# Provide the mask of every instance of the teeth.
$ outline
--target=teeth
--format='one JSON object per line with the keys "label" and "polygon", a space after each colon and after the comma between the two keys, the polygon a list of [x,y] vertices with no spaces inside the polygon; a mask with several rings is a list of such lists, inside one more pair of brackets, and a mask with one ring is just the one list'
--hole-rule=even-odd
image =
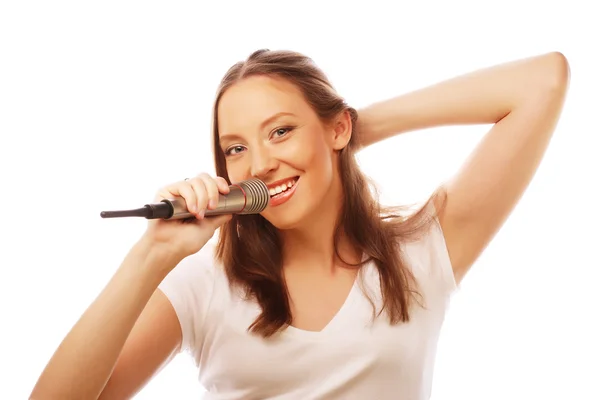
{"label": "teeth", "polygon": [[286,183],[269,189],[269,192],[270,196],[274,196],[283,192],[290,188],[294,185],[296,180],[294,179]]}

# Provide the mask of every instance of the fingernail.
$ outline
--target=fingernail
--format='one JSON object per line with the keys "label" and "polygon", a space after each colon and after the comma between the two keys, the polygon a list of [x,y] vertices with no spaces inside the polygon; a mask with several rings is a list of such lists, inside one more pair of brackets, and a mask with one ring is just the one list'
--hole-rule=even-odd
{"label": "fingernail", "polygon": [[216,208],[217,204],[217,202],[213,199],[211,199],[209,203],[209,207],[212,209]]}
{"label": "fingernail", "polygon": [[204,218],[205,210],[201,210],[198,214],[199,219],[200,219]]}

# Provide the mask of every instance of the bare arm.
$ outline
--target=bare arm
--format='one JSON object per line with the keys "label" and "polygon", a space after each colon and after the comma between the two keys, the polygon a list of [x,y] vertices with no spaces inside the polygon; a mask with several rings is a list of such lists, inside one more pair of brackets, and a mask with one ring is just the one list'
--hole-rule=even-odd
{"label": "bare arm", "polygon": [[400,133],[436,126],[464,124],[494,124],[456,175],[446,184],[447,204],[440,217],[456,279],[459,282],[507,218],[531,181],[540,163],[551,138],[562,108],[569,82],[569,67],[566,58],[560,53],[554,52],[477,71],[368,107],[358,114],[363,134],[359,139],[364,147]]}
{"label": "bare arm", "polygon": [[99,398],[104,399],[127,399],[132,397],[146,385],[160,370],[170,362],[180,349],[182,334],[178,318],[169,300],[161,291],[156,290],[139,318],[126,341],[109,380]]}
{"label": "bare arm", "polygon": [[112,398],[124,398],[136,392],[149,377],[169,359],[181,342],[181,332],[176,315],[165,296],[156,289],[164,277],[178,263],[177,259],[141,239],[132,249],[108,284],[86,311],[61,343],[41,375],[31,394],[30,399],[98,399],[106,386],[105,394]]}

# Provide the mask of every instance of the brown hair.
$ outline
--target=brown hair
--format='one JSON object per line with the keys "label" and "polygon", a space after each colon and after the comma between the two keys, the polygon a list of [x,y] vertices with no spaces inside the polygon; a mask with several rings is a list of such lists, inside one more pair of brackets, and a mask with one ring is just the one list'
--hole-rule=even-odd
{"label": "brown hair", "polygon": [[[337,94],[325,75],[310,58],[296,52],[282,51],[257,50],[245,61],[236,63],[228,70],[219,86],[213,109],[213,139],[216,173],[229,181],[224,154],[219,143],[217,111],[220,99],[227,89],[244,78],[259,75],[268,75],[286,79],[301,90],[306,100],[323,122],[329,122],[343,112],[349,112],[352,122],[352,136],[349,143],[339,154],[339,163],[344,199],[333,239],[336,255],[341,258],[337,249],[342,233],[366,256],[366,261],[354,266],[359,267],[367,262],[374,261],[380,275],[383,304],[379,313],[386,311],[392,324],[409,321],[409,310],[412,298],[418,293],[414,277],[402,258],[399,243],[414,239],[432,219],[425,206],[410,216],[400,214],[409,207],[382,208],[371,192],[368,180],[360,170],[355,158],[355,154],[360,145],[356,137],[358,114]],[[247,297],[256,300],[263,311],[248,329],[265,337],[269,337],[292,322],[288,294],[282,271],[281,239],[276,228],[260,215],[235,215],[228,223],[221,227],[216,255],[217,259],[223,263],[230,283],[243,289]]]}

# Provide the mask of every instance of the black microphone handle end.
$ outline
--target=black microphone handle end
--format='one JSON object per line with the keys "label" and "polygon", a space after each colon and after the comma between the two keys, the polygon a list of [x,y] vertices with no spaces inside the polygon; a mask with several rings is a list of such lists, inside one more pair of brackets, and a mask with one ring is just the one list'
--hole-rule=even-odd
{"label": "black microphone handle end", "polygon": [[143,208],[128,210],[104,211],[99,214],[103,218],[110,218],[133,217],[147,217],[149,214],[148,210],[145,207]]}

